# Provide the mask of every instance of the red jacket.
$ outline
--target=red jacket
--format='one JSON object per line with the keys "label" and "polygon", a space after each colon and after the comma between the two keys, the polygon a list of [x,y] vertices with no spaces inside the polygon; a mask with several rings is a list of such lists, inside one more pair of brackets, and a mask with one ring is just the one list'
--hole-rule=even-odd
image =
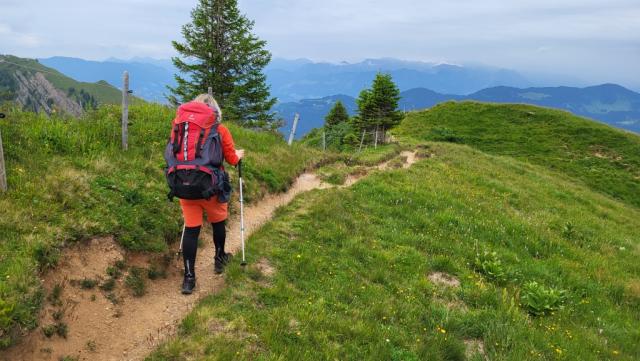
{"label": "red jacket", "polygon": [[240,161],[236,153],[234,142],[232,136],[230,132],[224,125],[220,124],[218,127],[218,131],[221,137],[223,149],[223,154],[226,161],[230,164],[234,166]]}

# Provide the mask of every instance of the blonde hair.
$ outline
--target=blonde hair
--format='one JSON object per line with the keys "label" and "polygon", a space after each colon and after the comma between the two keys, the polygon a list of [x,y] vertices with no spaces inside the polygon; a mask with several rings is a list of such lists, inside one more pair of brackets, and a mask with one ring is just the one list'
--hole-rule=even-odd
{"label": "blonde hair", "polygon": [[217,114],[217,121],[220,121],[222,117],[222,112],[217,102],[213,96],[208,94],[199,94],[194,100],[194,102],[204,103],[205,104],[212,108]]}

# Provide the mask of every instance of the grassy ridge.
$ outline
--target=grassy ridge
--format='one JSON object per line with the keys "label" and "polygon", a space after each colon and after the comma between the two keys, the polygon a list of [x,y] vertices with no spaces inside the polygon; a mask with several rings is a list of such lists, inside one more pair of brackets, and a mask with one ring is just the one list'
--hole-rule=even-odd
{"label": "grassy ridge", "polygon": [[410,113],[397,130],[397,134],[422,141],[446,141],[469,145],[492,154],[511,156],[561,172],[578,179],[596,190],[625,201],[636,206],[640,206],[640,136],[612,128],[608,126],[560,111],[525,105],[476,103],[472,102],[449,102],[434,107],[428,111]]}
{"label": "grassy ridge", "polygon": [[[183,321],[179,336],[158,349],[148,360],[298,360],[321,359],[362,360],[484,360],[483,355],[465,355],[465,342],[481,341],[490,360],[593,360],[606,359],[635,360],[640,353],[640,236],[640,210],[539,167],[504,157],[491,156],[466,147],[439,143],[430,145],[435,158],[421,161],[408,170],[390,171],[374,175],[347,189],[309,192],[278,213],[276,219],[250,238],[248,254],[251,267],[244,273],[236,264],[229,269],[225,291],[207,298]],[[426,276],[439,270],[460,279],[460,288],[442,287],[430,281]],[[276,271],[271,278],[261,273],[256,264],[264,256]],[[549,303],[550,309],[535,317]]]}
{"label": "grassy ridge", "polygon": [[[38,272],[54,266],[63,245],[99,235],[113,235],[126,249],[159,252],[167,249],[167,243],[175,240],[181,226],[181,218],[177,202],[169,204],[166,197],[167,189],[163,174],[164,161],[162,156],[174,110],[158,105],[140,105],[130,108],[130,150],[125,153],[120,150],[120,111],[118,107],[106,106],[88,114],[83,119],[49,118],[31,113],[7,109],[7,118],[0,120],[0,129],[4,142],[10,192],[0,195],[0,312],[0,346],[6,346],[11,340],[10,330],[20,327],[33,328],[40,299]],[[290,149],[278,135],[253,132],[228,124],[238,146],[247,149],[246,172],[248,201],[258,199],[266,192],[274,192],[286,189],[294,177],[319,159],[319,153],[296,146]]]}

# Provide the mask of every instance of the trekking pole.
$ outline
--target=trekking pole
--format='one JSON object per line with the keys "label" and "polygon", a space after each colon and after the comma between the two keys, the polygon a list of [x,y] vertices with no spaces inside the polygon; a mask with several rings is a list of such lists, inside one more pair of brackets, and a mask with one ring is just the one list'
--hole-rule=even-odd
{"label": "trekking pole", "polygon": [[240,201],[240,227],[241,239],[242,255],[242,259],[241,266],[246,266],[247,264],[245,257],[245,253],[244,222],[243,188],[242,169],[242,159],[238,163],[237,167],[239,175],[239,179]]}
{"label": "trekking pole", "polygon": [[179,260],[181,255],[182,255],[183,249],[184,234],[185,234],[186,223],[184,224],[183,225],[182,233],[181,237],[179,249],[177,253],[176,254],[178,260]]}

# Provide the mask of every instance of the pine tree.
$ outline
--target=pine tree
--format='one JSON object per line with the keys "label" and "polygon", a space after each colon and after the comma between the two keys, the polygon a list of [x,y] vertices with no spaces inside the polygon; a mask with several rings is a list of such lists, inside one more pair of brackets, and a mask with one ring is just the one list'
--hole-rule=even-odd
{"label": "pine tree", "polygon": [[214,96],[222,108],[225,118],[233,120],[250,127],[274,129],[279,125],[271,109],[277,100],[271,97],[263,70],[271,59],[271,54],[265,49],[266,43],[251,33],[254,23],[239,12],[237,0],[199,0],[198,4],[191,13],[192,22],[183,26],[182,31],[184,42],[171,42],[181,57],[173,57],[173,62],[183,75],[179,74],[175,76],[177,84],[175,88],[170,88],[171,94],[168,99],[174,104],[189,101],[199,94],[207,91],[208,87],[212,87]]}
{"label": "pine tree", "polygon": [[331,128],[337,125],[349,121],[349,116],[348,112],[346,108],[341,101],[338,100],[325,118],[325,128]]}
{"label": "pine tree", "polygon": [[402,113],[398,110],[398,103],[400,99],[400,92],[393,80],[390,74],[386,74],[378,73],[372,84],[372,88],[363,90],[360,94],[357,100],[358,108],[358,117],[354,118],[354,123],[360,131],[386,130],[396,125],[401,121],[403,117]]}
{"label": "pine tree", "polygon": [[372,93],[371,89],[365,89],[360,92],[358,99],[356,100],[358,107],[358,112],[357,116],[353,118],[354,125],[361,131],[370,129],[372,125],[375,111],[373,102],[372,101]]}
{"label": "pine tree", "polygon": [[381,74],[379,73],[373,83],[371,100],[374,105],[374,116],[375,124],[387,129],[399,124],[403,118],[403,114],[398,109],[398,103],[401,98],[399,89],[393,81],[391,74]]}

